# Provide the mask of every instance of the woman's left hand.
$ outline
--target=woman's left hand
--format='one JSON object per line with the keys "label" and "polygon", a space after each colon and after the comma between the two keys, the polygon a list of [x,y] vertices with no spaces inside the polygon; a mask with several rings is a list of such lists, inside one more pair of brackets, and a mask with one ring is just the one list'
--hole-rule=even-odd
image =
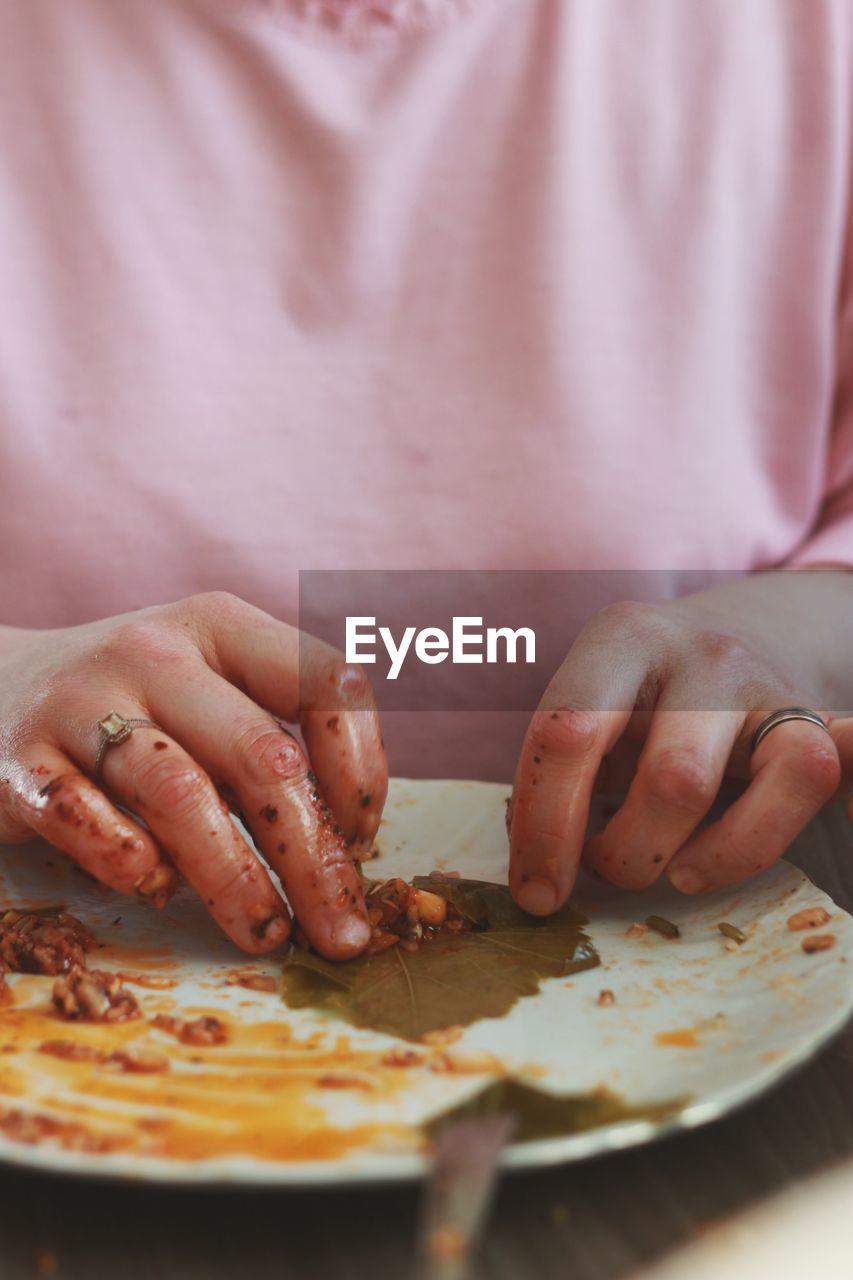
{"label": "woman's left hand", "polygon": [[[510,814],[510,886],[517,903],[537,916],[551,913],[569,897],[580,864],[614,885],[640,890],[665,875],[678,890],[693,894],[743,880],[770,866],[840,785],[839,753],[832,732],[800,719],[778,725],[750,752],[751,735],[768,714],[783,707],[806,706],[831,722],[830,707],[852,702],[853,668],[849,638],[853,613],[853,580],[843,572],[785,572],[751,577],[711,591],[658,605],[618,604],[602,611],[586,626],[550,684],[526,734],[516,775]],[[592,792],[624,784],[627,760],[632,774],[625,799],[602,832],[584,843]],[[718,820],[698,830],[727,775],[749,779],[749,784]]]}

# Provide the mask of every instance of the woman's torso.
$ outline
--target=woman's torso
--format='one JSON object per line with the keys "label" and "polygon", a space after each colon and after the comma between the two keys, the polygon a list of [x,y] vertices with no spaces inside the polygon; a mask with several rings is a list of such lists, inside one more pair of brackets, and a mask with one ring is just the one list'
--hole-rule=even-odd
{"label": "woman's torso", "polygon": [[[294,618],[300,568],[578,568],[744,570],[784,562],[814,526],[823,492],[835,373],[837,304],[846,229],[850,138],[850,10],[843,0],[808,3],[648,0],[405,0],[395,5],[238,0],[76,0],[0,1],[0,585],[6,622],[56,626],[216,587],[232,590],[284,618]],[[327,15],[356,12],[352,31]]]}

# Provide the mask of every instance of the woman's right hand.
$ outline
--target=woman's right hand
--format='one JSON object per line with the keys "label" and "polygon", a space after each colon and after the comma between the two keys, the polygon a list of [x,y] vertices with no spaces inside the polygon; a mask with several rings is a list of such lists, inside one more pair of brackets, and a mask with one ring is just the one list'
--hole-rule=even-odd
{"label": "woman's right hand", "polygon": [[[240,810],[267,862],[279,876],[292,909],[313,946],[330,959],[346,959],[361,951],[371,936],[359,878],[349,847],[373,842],[387,791],[387,764],[368,680],[336,651],[227,594],[213,593],[87,625],[48,632],[6,630],[0,634],[0,844],[43,837],[104,884],[162,907],[176,889],[180,871],[227,934],[244,950],[262,955],[280,945],[290,933],[289,915],[266,870],[234,826],[228,808]],[[100,779],[94,779],[102,719],[112,712],[160,726],[136,728],[128,739],[105,750]],[[300,724],[306,751],[277,721]]]}

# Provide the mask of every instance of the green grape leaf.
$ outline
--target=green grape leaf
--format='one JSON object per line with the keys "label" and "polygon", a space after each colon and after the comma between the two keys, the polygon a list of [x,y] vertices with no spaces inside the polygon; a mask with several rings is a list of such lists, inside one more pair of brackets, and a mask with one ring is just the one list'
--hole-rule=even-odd
{"label": "green grape leaf", "polygon": [[473,930],[457,933],[438,933],[413,953],[396,946],[382,953],[339,964],[294,946],[285,962],[280,989],[285,1003],[292,1008],[313,1008],[338,1016],[356,1027],[372,1029],[415,1042],[426,1033],[505,1015],[520,998],[536,994],[543,979],[561,977],[599,965],[599,957],[582,927],[587,920],[570,904],[546,919],[529,916],[514,904],[506,886],[471,880],[416,878],[413,885],[444,897],[474,924]]}

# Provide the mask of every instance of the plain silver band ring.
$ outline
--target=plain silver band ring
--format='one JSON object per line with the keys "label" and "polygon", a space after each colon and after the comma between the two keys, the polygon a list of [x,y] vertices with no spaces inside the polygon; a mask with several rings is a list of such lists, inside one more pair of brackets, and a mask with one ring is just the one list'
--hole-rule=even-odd
{"label": "plain silver band ring", "polygon": [[128,719],[113,711],[97,723],[100,739],[94,766],[94,772],[96,780],[100,778],[103,759],[108,749],[127,740],[135,729],[141,727],[153,728],[161,732],[160,727],[150,720],[139,718]]}
{"label": "plain silver band ring", "polygon": [[790,721],[806,721],[814,724],[829,733],[828,726],[821,716],[809,708],[796,706],[777,709],[765,717],[759,724],[753,734],[751,742],[751,754],[755,751],[762,740],[771,730],[783,723]]}

